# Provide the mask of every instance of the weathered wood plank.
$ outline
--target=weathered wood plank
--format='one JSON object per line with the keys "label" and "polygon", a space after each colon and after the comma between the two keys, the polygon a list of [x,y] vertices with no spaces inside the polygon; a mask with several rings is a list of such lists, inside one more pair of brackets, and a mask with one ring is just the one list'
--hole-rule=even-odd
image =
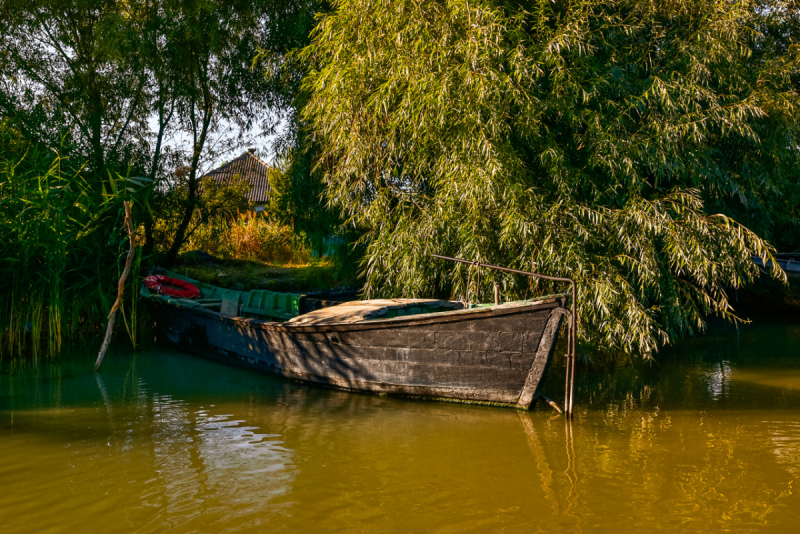
{"label": "weathered wood plank", "polygon": [[533,402],[542,377],[551,359],[563,315],[570,313],[564,308],[556,308],[551,313],[547,325],[542,333],[540,341],[533,364],[530,369],[519,398],[518,404],[524,408],[529,409]]}
{"label": "weathered wood plank", "polygon": [[551,355],[564,309],[562,300],[513,308],[503,307],[415,316],[408,318],[335,325],[304,326],[228,317],[202,308],[178,309],[155,299],[151,305],[159,327],[179,348],[210,358],[302,381],[342,388],[381,393],[511,404],[529,408]]}

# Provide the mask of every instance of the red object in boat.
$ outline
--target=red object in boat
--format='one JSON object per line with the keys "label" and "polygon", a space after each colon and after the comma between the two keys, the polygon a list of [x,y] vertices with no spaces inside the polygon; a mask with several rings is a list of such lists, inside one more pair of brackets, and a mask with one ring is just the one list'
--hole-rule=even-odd
{"label": "red object in boat", "polygon": [[194,285],[183,280],[162,275],[146,276],[144,283],[147,288],[161,294],[178,298],[195,299],[200,298],[201,294],[200,290]]}

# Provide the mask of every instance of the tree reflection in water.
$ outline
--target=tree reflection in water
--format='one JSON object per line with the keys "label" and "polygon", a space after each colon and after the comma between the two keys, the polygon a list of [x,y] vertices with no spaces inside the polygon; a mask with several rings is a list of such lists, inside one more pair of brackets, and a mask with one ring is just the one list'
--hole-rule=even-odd
{"label": "tree reflection in water", "polygon": [[240,518],[265,518],[287,505],[273,506],[271,500],[290,491],[294,468],[291,458],[292,452],[285,447],[277,434],[258,433],[259,428],[229,414],[216,413],[213,407],[200,407],[195,411],[188,403],[163,395],[152,398],[153,422],[153,457],[160,479],[160,492],[143,496],[143,504],[163,511],[163,517],[156,517],[148,523],[155,527],[168,523],[170,527],[189,526],[192,521],[202,517],[201,524],[216,522],[241,524]]}

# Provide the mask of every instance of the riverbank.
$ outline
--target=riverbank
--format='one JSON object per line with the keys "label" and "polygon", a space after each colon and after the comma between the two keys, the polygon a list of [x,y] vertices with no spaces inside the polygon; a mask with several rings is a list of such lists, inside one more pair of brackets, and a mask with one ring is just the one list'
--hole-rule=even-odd
{"label": "riverbank", "polygon": [[354,269],[343,265],[330,258],[316,259],[306,263],[277,265],[253,260],[220,259],[206,255],[202,256],[186,254],[173,270],[196,280],[220,287],[242,291],[255,289],[285,292],[306,292],[346,288],[357,289],[359,282]]}
{"label": "riverbank", "polygon": [[777,280],[763,272],[760,277],[752,284],[732,294],[732,302],[736,311],[763,313],[782,313],[800,316],[800,275],[793,273],[787,273],[787,283]]}

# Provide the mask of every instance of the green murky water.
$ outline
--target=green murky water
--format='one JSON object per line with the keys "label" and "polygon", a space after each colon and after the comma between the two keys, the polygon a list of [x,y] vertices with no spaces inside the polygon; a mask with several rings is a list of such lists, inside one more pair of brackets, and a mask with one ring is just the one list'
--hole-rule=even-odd
{"label": "green murky water", "polygon": [[[0,381],[0,526],[2,532],[522,532],[799,532],[800,520],[800,324],[771,320],[762,324],[720,331],[685,343],[659,356],[659,365],[580,369],[577,416],[571,426],[543,405],[533,412],[391,399],[306,387],[164,350],[129,355],[111,354],[101,374],[91,374],[91,359],[76,359],[38,367],[10,369],[5,361]],[[553,377],[546,392],[556,399],[562,395],[561,377]]]}

